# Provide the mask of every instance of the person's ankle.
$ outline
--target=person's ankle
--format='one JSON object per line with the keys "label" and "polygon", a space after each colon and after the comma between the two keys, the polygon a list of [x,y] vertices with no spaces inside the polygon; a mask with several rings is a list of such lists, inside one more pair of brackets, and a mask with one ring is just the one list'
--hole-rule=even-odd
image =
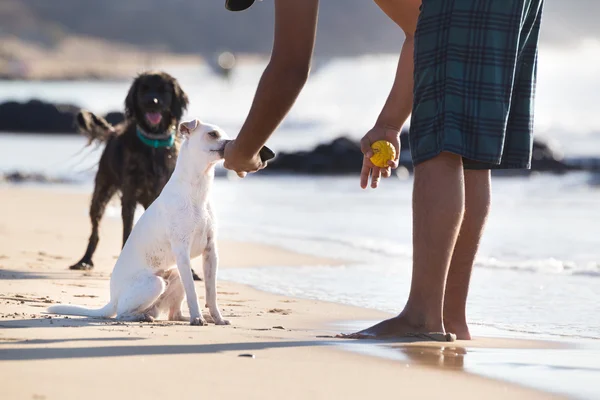
{"label": "person's ankle", "polygon": [[407,308],[405,308],[397,317],[405,320],[408,325],[414,328],[416,332],[444,332],[443,320],[439,317],[433,316],[432,313],[427,313]]}
{"label": "person's ankle", "polygon": [[469,329],[467,323],[466,318],[463,314],[458,316],[444,316],[443,320],[445,331],[449,333],[453,333],[457,335],[457,339],[462,340],[470,340],[471,338]]}

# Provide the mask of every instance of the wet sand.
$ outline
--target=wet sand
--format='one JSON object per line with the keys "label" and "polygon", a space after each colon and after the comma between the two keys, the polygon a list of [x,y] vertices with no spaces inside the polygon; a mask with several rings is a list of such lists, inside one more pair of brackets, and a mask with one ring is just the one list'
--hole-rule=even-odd
{"label": "wet sand", "polygon": [[[371,398],[397,396],[409,398],[438,398],[443,397],[516,399],[559,398],[553,395],[465,372],[464,353],[476,348],[496,349],[498,354],[504,349],[552,349],[557,344],[538,341],[480,338],[469,342],[390,344],[402,355],[401,359],[378,357],[370,343],[331,339],[344,322],[374,320],[389,317],[385,313],[337,304],[272,295],[241,285],[222,281],[218,283],[219,299],[224,316],[232,322],[231,326],[198,327],[173,322],[133,323],[44,315],[45,306],[59,302],[99,307],[107,302],[110,272],[120,249],[121,225],[118,219],[105,219],[102,224],[95,269],[87,274],[66,269],[82,255],[89,233],[88,210],[89,194],[61,192],[37,188],[0,186],[0,368],[0,399],[163,398],[196,398],[207,396],[214,398],[269,399]],[[275,274],[278,266],[334,265],[341,261],[300,254],[261,244],[220,241],[221,268],[272,266]],[[203,284],[196,284],[202,301]]]}

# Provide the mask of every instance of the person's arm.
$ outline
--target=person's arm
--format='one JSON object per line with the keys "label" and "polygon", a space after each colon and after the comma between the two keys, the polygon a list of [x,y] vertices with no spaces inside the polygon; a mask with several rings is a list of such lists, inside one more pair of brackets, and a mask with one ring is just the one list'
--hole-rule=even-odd
{"label": "person's arm", "polygon": [[[361,149],[364,154],[360,180],[360,184],[362,188],[366,188],[368,184],[369,178],[371,178],[371,188],[377,188],[381,176],[386,177],[390,176],[391,172],[391,168],[396,168],[399,162],[400,142],[399,136],[402,126],[406,120],[411,111],[412,105],[412,88],[411,79],[407,83],[407,77],[412,71],[412,66],[408,72],[406,66],[401,57],[399,61],[394,82],[387,99],[374,126],[361,140]],[[385,140],[393,144],[396,149],[396,159],[390,162],[388,168],[380,168],[373,165],[370,159],[373,155],[371,144],[379,140]]]}
{"label": "person's arm", "polygon": [[273,48],[270,61],[262,75],[249,113],[236,139],[226,147],[224,167],[240,172],[251,172],[260,168],[258,152],[288,113],[306,83],[309,74],[316,33],[319,0],[275,0],[275,23]]}
{"label": "person's arm", "polygon": [[[406,37],[399,60],[393,85],[383,108],[374,126],[361,140],[361,148],[364,155],[360,181],[361,187],[366,188],[371,177],[371,187],[377,188],[381,176],[386,177],[391,176],[391,169],[398,166],[400,150],[400,130],[412,111],[413,99],[413,58],[414,38],[410,31]],[[378,140],[386,140],[392,143],[396,149],[396,159],[389,163],[389,168],[379,168],[373,165],[370,160],[372,156],[371,144]],[[419,14],[415,14],[414,21]]]}
{"label": "person's arm", "polygon": [[390,128],[400,131],[406,121],[412,110],[412,91],[413,87],[412,82],[412,65],[401,58],[399,61],[394,82],[387,99],[377,119],[375,126]]}
{"label": "person's arm", "polygon": [[388,127],[394,128],[399,131],[412,111],[413,95],[413,76],[414,62],[413,58],[414,46],[414,35],[420,11],[421,0],[405,0],[401,2],[394,0],[375,0],[375,2],[385,14],[401,28],[404,33],[405,37],[398,63],[394,82],[386,102],[377,120],[375,126]]}

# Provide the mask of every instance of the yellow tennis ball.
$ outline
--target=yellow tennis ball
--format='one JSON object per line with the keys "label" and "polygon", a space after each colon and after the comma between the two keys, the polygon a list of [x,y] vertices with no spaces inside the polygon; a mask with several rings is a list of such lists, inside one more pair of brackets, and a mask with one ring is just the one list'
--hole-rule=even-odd
{"label": "yellow tennis ball", "polygon": [[396,157],[396,150],[394,146],[389,142],[385,140],[380,140],[373,143],[371,147],[373,151],[373,155],[370,159],[373,164],[378,167],[383,168],[388,167],[388,162],[394,160]]}

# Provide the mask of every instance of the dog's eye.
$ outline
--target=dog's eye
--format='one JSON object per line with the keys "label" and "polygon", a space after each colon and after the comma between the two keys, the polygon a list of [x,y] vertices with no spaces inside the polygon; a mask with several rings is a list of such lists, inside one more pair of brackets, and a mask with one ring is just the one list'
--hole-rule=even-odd
{"label": "dog's eye", "polygon": [[210,131],[209,133],[208,131],[208,135],[212,138],[216,138],[215,139],[219,137],[219,136],[218,132],[214,131]]}

